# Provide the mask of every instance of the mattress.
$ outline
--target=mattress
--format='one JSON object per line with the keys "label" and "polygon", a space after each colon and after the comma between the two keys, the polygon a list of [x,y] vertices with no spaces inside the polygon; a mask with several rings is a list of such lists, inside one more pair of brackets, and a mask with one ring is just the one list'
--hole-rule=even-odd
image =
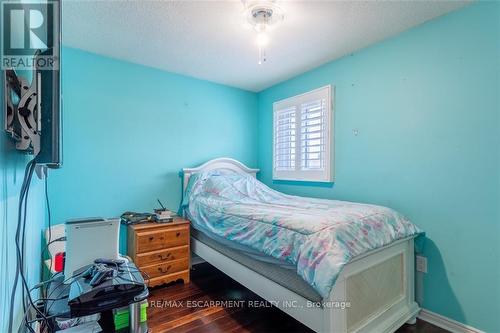
{"label": "mattress", "polygon": [[242,253],[242,251],[232,248],[217,241],[211,236],[210,237],[201,231],[191,227],[191,236],[220,253],[236,261],[246,267],[290,290],[303,297],[313,302],[322,302],[322,297],[318,292],[296,273],[295,269],[286,268],[282,265],[253,258],[247,254]]}

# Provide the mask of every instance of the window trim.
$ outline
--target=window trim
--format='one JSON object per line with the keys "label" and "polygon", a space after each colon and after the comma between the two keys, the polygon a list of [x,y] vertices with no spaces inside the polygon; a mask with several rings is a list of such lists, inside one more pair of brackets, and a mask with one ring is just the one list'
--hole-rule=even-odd
{"label": "window trim", "polygon": [[[273,180],[284,181],[316,182],[324,182],[328,183],[334,181],[334,109],[333,111],[334,90],[332,85],[328,85],[294,96],[273,103],[273,116],[272,135],[273,139],[272,168],[272,176]],[[301,148],[301,131],[300,127],[302,110],[301,105],[316,98],[323,98],[326,93],[326,123],[325,138],[326,142],[325,157],[325,161],[326,165],[324,170],[301,170],[301,161],[302,157]],[[276,118],[277,110],[281,110],[295,106],[296,111],[295,158],[295,170],[277,170],[275,165],[276,161]]]}

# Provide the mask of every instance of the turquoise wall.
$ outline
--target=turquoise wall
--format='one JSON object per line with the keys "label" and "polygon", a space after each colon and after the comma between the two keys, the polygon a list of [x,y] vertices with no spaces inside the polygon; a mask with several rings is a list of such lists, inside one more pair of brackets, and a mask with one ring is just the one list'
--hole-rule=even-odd
{"label": "turquoise wall", "polygon": [[[476,4],[427,23],[390,39],[303,74],[259,93],[258,165],[261,170],[260,179],[275,189],[290,194],[373,203],[392,207],[402,212],[428,233],[424,255],[428,257],[429,272],[423,278],[423,291],[419,290],[422,307],[489,332],[500,332],[500,265],[500,215],[499,211],[500,165],[499,138],[500,134],[499,79],[500,6],[498,2]],[[272,102],[320,87],[327,84],[335,85],[335,113],[336,183],[326,185],[272,181]],[[359,136],[353,136],[353,129],[359,129]]]}
{"label": "turquoise wall", "polygon": [[[4,72],[0,70],[0,109],[3,113],[0,117],[0,222],[0,332],[7,332],[9,319],[10,297],[16,271],[16,256],[15,237],[18,215],[19,194],[23,179],[26,165],[32,157],[16,150],[15,145],[6,135],[4,131],[4,90]],[[44,184],[34,175],[29,192],[26,225],[24,270],[28,285],[32,286],[40,281],[41,261],[42,235],[45,228],[45,209]],[[14,305],[14,317],[13,328],[17,330],[23,319],[21,288],[20,278],[17,287],[17,293]],[[31,81],[31,71],[18,71],[18,75],[21,75]],[[38,292],[34,291],[32,295],[34,299],[38,299]],[[21,38],[20,31],[16,31],[17,36]]]}
{"label": "turquoise wall", "polygon": [[[64,167],[51,175],[49,180],[54,222],[61,223],[70,218],[90,216],[118,216],[125,210],[152,211],[159,197],[170,209],[176,209],[180,200],[181,185],[178,173],[183,167],[197,165],[215,157],[228,156],[261,168],[260,180],[272,187],[291,194],[375,203],[392,207],[404,213],[427,232],[428,237],[424,251],[429,261],[429,273],[420,277],[418,297],[425,308],[489,332],[500,332],[500,325],[496,315],[500,310],[499,234],[500,230],[500,163],[499,70],[500,4],[492,2],[476,4],[425,24],[385,41],[301,75],[257,94],[67,48],[63,49]],[[272,102],[332,83],[336,89],[335,116],[336,184],[272,182]],[[11,182],[21,166],[17,166],[10,166]],[[353,136],[352,129],[358,129],[359,135]]]}
{"label": "turquoise wall", "polygon": [[181,180],[178,173],[184,167],[193,167],[215,157],[226,156],[236,158],[251,166],[256,166],[257,156],[257,94],[233,88],[166,72],[65,47],[63,51],[64,167],[50,177],[51,195],[54,223],[61,223],[70,218],[96,216],[115,217],[126,211],[151,211],[158,206],[156,199],[160,199],[170,209],[177,210],[181,195]]}
{"label": "turquoise wall", "polygon": [[[1,130],[0,135],[0,332],[7,332],[9,313],[10,297],[16,266],[15,234],[17,225],[19,194],[24,175],[25,166],[31,157],[15,150],[14,143],[9,140],[3,131],[4,125],[3,114],[0,121]],[[26,230],[26,246],[25,269],[28,284],[33,285],[39,282],[41,265],[40,254],[42,234],[45,224],[45,206],[43,184],[35,175],[30,188]],[[21,290],[19,281],[14,313],[14,327],[19,327],[22,319]],[[3,89],[0,98],[0,104],[3,111]],[[0,83],[3,88],[3,71]],[[34,297],[38,296],[34,292]]]}

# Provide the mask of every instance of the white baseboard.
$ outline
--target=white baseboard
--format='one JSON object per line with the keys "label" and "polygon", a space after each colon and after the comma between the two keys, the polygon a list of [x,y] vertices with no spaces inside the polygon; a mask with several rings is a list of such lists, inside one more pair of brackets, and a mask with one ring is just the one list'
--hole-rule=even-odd
{"label": "white baseboard", "polygon": [[448,331],[452,333],[486,333],[475,328],[446,317],[425,309],[422,309],[418,315],[418,318]]}

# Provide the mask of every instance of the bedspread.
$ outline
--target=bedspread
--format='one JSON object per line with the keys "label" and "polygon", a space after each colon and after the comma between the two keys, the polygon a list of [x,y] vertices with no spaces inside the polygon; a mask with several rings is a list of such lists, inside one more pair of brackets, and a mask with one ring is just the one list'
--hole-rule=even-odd
{"label": "bedspread", "polygon": [[420,229],[399,213],[386,207],[342,201],[309,198],[287,195],[273,190],[249,175],[223,172],[215,170],[192,175],[184,195],[182,206],[192,224],[199,228],[246,246],[283,261],[296,265],[297,273],[325,298],[328,296],[341,270],[350,260],[371,250],[387,245],[396,240],[420,233]]}

